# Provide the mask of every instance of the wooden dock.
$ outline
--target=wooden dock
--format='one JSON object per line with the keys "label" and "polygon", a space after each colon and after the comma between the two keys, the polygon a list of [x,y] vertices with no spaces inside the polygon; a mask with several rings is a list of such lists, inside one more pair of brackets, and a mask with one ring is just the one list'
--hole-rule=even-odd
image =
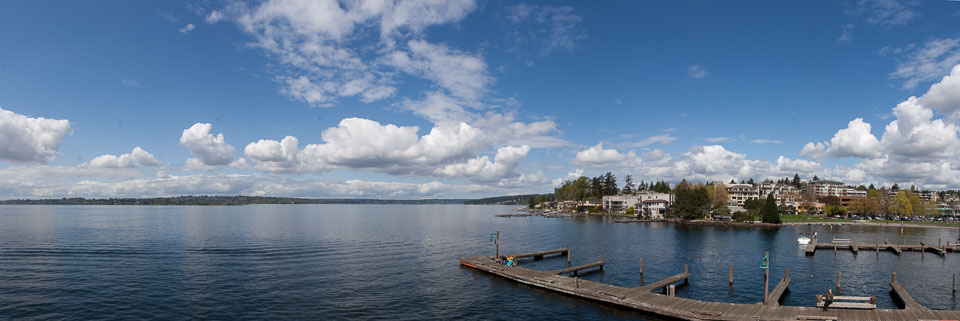
{"label": "wooden dock", "polygon": [[790,281],[789,270],[785,270],[785,274],[784,276],[774,289],[767,297],[764,302],[765,305],[772,306],[779,306],[779,302],[785,292],[788,288]]}
{"label": "wooden dock", "polygon": [[[546,271],[533,270],[519,267],[508,267],[497,264],[493,256],[460,258],[461,265],[502,277],[530,286],[560,293],[664,316],[687,320],[911,320],[911,321],[928,319],[945,320],[960,320],[960,311],[938,311],[928,309],[916,303],[899,284],[894,281],[890,283],[895,293],[907,303],[907,309],[876,309],[862,310],[785,306],[775,304],[786,290],[790,282],[788,272],[774,290],[765,300],[767,304],[747,304],[701,301],[654,293],[661,288],[672,288],[673,283],[688,280],[691,276],[687,271],[647,285],[630,288],[611,285],[565,276],[569,269]],[[598,266],[585,267],[603,261],[579,266],[577,268],[593,268]]]}
{"label": "wooden dock", "polygon": [[858,244],[854,241],[850,239],[835,239],[828,243],[819,242],[816,238],[813,238],[810,243],[805,247],[805,255],[813,255],[817,249],[827,249],[835,251],[840,250],[848,250],[857,255],[860,250],[873,251],[887,250],[899,255],[904,251],[925,252],[931,252],[943,257],[949,252],[960,252],[960,248],[956,244],[936,246],[928,245],[922,243],[919,245],[903,245],[886,243],[878,244]]}
{"label": "wooden dock", "polygon": [[532,257],[536,260],[543,259],[544,256],[554,254],[568,254],[570,250],[566,247],[562,248],[549,250],[533,252],[516,254],[506,255],[508,256],[512,256],[516,258],[523,258]]}
{"label": "wooden dock", "polygon": [[890,283],[892,289],[896,296],[900,301],[903,305],[905,310],[930,310],[916,302],[908,292],[900,285],[896,279],[896,275],[895,271],[892,275],[892,279]]}

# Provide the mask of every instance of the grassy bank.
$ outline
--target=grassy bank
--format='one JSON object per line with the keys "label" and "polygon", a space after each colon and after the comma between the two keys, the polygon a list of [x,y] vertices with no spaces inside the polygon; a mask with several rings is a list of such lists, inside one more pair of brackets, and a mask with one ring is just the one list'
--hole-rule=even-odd
{"label": "grassy bank", "polygon": [[814,215],[782,215],[780,220],[784,223],[811,223],[834,222],[855,222],[854,220],[822,217]]}

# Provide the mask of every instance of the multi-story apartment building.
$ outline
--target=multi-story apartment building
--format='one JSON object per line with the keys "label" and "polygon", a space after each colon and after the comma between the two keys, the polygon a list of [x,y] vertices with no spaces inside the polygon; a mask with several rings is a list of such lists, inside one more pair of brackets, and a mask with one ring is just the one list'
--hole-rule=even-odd
{"label": "multi-story apartment building", "polygon": [[858,198],[865,198],[867,195],[867,191],[857,190],[857,189],[853,187],[845,186],[843,190],[842,196]]}
{"label": "multi-story apartment building", "polygon": [[922,200],[935,202],[939,200],[938,193],[935,191],[915,191],[916,195]]}
{"label": "multi-story apartment building", "polygon": [[843,183],[834,181],[821,180],[819,181],[815,181],[809,184],[809,188],[813,190],[815,195],[819,197],[824,197],[833,196],[838,197],[844,195],[845,187]]}
{"label": "multi-story apartment building", "polygon": [[744,203],[744,201],[752,199],[754,200],[759,199],[760,193],[759,188],[755,186],[748,184],[733,184],[731,185],[727,185],[727,189],[728,197],[730,201],[736,201],[738,205],[742,206]]}
{"label": "multi-story apartment building", "polygon": [[800,199],[800,190],[793,185],[777,184],[766,183],[759,186],[760,194],[758,195],[762,198],[769,194],[773,194],[774,198],[778,204],[794,203]]}
{"label": "multi-story apartment building", "polygon": [[650,192],[641,192],[636,195],[622,195],[604,196],[602,200],[603,208],[605,211],[612,212],[618,212],[626,210],[628,208],[633,207],[646,201],[655,200],[662,200],[667,202],[667,206],[673,203],[675,199],[673,194]]}

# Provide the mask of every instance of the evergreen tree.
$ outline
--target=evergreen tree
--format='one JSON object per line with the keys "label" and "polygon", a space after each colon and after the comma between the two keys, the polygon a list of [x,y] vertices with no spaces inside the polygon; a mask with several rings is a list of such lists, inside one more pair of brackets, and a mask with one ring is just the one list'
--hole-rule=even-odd
{"label": "evergreen tree", "polygon": [[812,180],[815,181],[819,181],[819,179],[815,174]]}
{"label": "evergreen tree", "polygon": [[872,183],[868,186],[868,190],[871,190],[876,189],[874,185]]}
{"label": "evergreen tree", "polygon": [[702,186],[695,186],[691,185],[684,179],[676,187],[675,203],[673,206],[674,213],[684,219],[698,219],[702,217],[710,207],[710,197],[707,188]]}
{"label": "evergreen tree", "polygon": [[733,179],[731,179],[730,184],[736,184],[735,180]]}
{"label": "evergreen tree", "polygon": [[791,184],[798,188],[802,187],[801,186],[801,180],[798,173],[796,173]]}
{"label": "evergreen tree", "polygon": [[753,179],[754,178],[750,178],[747,182],[747,184],[754,185],[755,185],[755,183]]}
{"label": "evergreen tree", "polygon": [[624,179],[624,187],[622,191],[623,194],[633,194],[634,192],[634,184],[631,175],[626,175]]}
{"label": "evergreen tree", "polygon": [[770,193],[767,198],[761,211],[761,218],[764,223],[774,223],[778,224],[781,223],[781,220],[777,205],[772,193]]}
{"label": "evergreen tree", "polygon": [[616,195],[619,190],[616,180],[615,176],[611,172],[607,172],[607,173],[603,175],[603,196],[610,195]]}
{"label": "evergreen tree", "polygon": [[602,199],[602,196],[604,196],[603,191],[603,186],[600,177],[595,177],[590,180],[590,187],[591,195],[598,200]]}

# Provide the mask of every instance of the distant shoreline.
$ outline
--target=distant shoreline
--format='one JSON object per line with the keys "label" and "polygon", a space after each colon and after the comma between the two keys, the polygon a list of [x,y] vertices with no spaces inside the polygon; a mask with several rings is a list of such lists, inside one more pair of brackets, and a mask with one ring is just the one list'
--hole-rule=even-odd
{"label": "distant shoreline", "polygon": [[830,226],[852,225],[871,226],[894,227],[929,228],[952,229],[960,229],[960,225],[930,224],[925,224],[892,222],[848,221],[839,222],[835,221],[816,221],[812,220],[808,222],[785,222],[780,224],[776,224],[759,222],[746,222],[703,220],[692,220],[688,221],[677,219],[647,220],[642,220],[632,216],[626,216],[611,214],[560,212],[562,213],[546,217],[563,217],[586,216],[607,216],[620,219],[615,220],[616,223],[648,223],[652,222],[673,223],[682,225],[703,226],[742,227],[768,227],[801,226],[815,225]]}

